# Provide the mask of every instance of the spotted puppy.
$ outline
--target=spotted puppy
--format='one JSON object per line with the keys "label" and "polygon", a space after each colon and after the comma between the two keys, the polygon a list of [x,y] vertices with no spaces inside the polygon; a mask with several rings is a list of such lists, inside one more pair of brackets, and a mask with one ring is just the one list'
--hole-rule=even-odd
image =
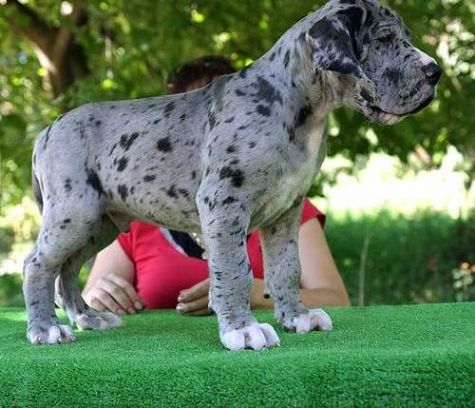
{"label": "spotted puppy", "polygon": [[331,319],[321,310],[307,310],[299,298],[300,270],[297,241],[302,201],[323,160],[325,139],[325,117],[330,110],[343,105],[359,110],[370,120],[380,124],[393,124],[428,105],[434,97],[441,71],[434,60],[411,45],[408,31],[399,16],[375,0],[333,0],[291,27],[266,54],[239,73],[225,76],[205,88],[183,94],[130,101],[88,104],[69,112],[43,131],[36,142],[33,157],[33,182],[36,198],[43,215],[43,222],[36,245],[24,263],[24,294],[28,311],[27,339],[34,344],[71,342],[75,338],[69,326],[59,324],[54,309],[54,281],[59,273],[64,306],[70,320],[81,329],[104,329],[119,326],[121,321],[115,314],[93,311],[83,302],[76,278],[82,263],[112,241],[119,230],[126,230],[132,220],[139,219],[177,230],[202,234],[208,254],[211,275],[210,306],[218,316],[220,340],[228,350],[261,349],[279,344],[278,336],[270,325],[258,323],[250,312],[249,291],[252,279],[245,240],[250,231],[259,229],[264,250],[266,291],[274,300],[276,317],[287,331],[331,330]]}

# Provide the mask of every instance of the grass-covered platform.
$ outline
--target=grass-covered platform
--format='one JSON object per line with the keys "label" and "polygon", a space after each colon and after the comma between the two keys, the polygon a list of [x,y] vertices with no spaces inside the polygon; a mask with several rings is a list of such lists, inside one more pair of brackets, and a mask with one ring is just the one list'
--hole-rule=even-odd
{"label": "grass-covered platform", "polygon": [[92,407],[96,406],[167,407],[311,407],[364,407],[377,406],[386,407],[475,406],[475,303],[455,304],[328,309],[334,321],[334,330],[328,333],[318,332],[302,335],[284,333],[275,323],[270,312],[255,313],[260,319],[276,326],[282,342],[282,347],[259,352],[231,352],[223,349],[218,341],[215,317],[181,317],[170,311],[149,312],[126,317],[126,327],[104,332],[78,332],[76,344],[34,347],[25,342],[25,310],[9,308],[0,309],[0,407]]}

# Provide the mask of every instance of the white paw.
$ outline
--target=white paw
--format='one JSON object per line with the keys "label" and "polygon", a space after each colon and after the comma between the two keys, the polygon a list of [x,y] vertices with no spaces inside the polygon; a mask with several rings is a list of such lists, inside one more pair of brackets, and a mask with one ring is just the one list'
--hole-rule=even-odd
{"label": "white paw", "polygon": [[300,314],[292,319],[290,327],[285,328],[290,331],[294,331],[298,333],[305,333],[313,330],[328,331],[332,330],[332,322],[330,316],[326,312],[321,309],[311,309],[306,313]]}
{"label": "white paw", "polygon": [[79,314],[75,316],[75,321],[78,328],[82,330],[92,329],[95,330],[104,330],[118,327],[122,326],[122,319],[118,316],[110,312],[100,312],[89,310],[87,312]]}
{"label": "white paw", "polygon": [[33,344],[52,344],[67,343],[75,341],[75,337],[72,330],[69,326],[65,325],[55,324],[37,323],[33,323],[28,327],[27,334],[27,339]]}
{"label": "white paw", "polygon": [[255,323],[256,324],[249,325],[237,330],[232,330],[219,335],[222,343],[227,349],[235,351],[247,348],[255,350],[261,350],[265,348],[280,345],[279,339],[274,329],[270,324],[266,323],[259,324]]}

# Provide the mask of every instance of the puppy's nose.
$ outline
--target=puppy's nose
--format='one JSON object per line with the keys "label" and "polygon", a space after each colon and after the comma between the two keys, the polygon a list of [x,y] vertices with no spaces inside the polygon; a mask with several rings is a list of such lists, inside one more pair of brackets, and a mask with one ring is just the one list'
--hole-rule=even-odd
{"label": "puppy's nose", "polygon": [[436,63],[432,62],[427,65],[423,66],[423,68],[422,69],[428,80],[432,85],[436,85],[441,77],[443,73],[442,69]]}

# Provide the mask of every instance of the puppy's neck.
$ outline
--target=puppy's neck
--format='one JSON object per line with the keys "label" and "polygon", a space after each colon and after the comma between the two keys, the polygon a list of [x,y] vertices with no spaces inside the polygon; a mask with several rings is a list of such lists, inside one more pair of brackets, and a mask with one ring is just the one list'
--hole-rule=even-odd
{"label": "puppy's neck", "polygon": [[[289,132],[289,139],[306,146],[319,145],[319,141],[310,140],[316,135],[320,138],[322,129],[325,123],[325,118],[329,111],[343,103],[344,97],[343,92],[338,90],[345,88],[340,84],[341,78],[335,74],[328,72],[315,72],[310,50],[306,48],[307,44],[300,37],[288,32],[263,56],[253,64],[249,70],[257,75],[265,77],[282,96],[282,105],[280,111],[283,121],[282,126]],[[308,148],[313,153],[316,149]]]}
{"label": "puppy's neck", "polygon": [[291,110],[297,109],[304,105],[311,105],[315,110],[328,112],[332,109],[345,103],[348,97],[348,90],[353,88],[354,84],[347,83],[355,80],[347,76],[338,74],[328,71],[315,71],[311,47],[306,38],[305,32],[289,30],[276,43],[269,51],[253,64],[253,68],[259,70],[283,91],[291,106],[297,103],[298,107],[288,106]]}

